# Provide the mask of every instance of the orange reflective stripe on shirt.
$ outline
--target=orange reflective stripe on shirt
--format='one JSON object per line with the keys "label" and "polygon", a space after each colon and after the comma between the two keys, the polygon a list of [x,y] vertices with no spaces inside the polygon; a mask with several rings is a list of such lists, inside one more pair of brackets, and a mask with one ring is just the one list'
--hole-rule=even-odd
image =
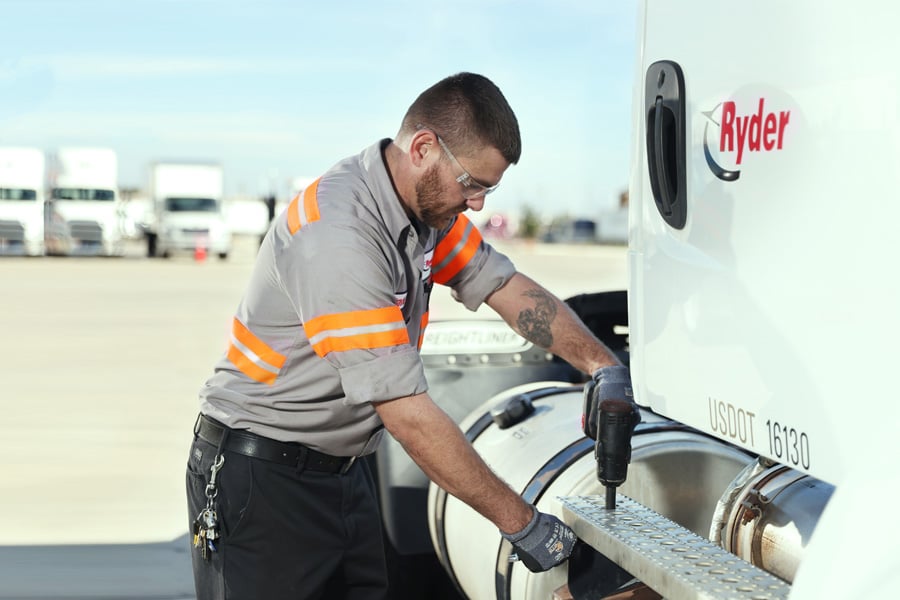
{"label": "orange reflective stripe on shirt", "polygon": [[360,349],[364,350],[405,344],[409,344],[409,336],[401,310],[396,306],[319,316],[304,323],[304,330],[314,351],[322,358],[329,353]]}
{"label": "orange reflective stripe on shirt", "polygon": [[320,216],[317,199],[317,187],[320,179],[317,179],[305,189],[302,195],[298,194],[292,201],[289,206],[287,215],[289,231],[292,236],[303,226],[309,223],[319,220]]}
{"label": "orange reflective stripe on shirt", "polygon": [[238,319],[234,317],[230,344],[227,355],[229,360],[245,375],[258,382],[272,385],[286,360],[285,356],[275,351],[255,335]]}
{"label": "orange reflective stripe on shirt", "polygon": [[445,284],[460,272],[475,255],[482,241],[481,234],[464,215],[460,214],[453,226],[435,248],[432,270],[434,281],[440,284]]}
{"label": "orange reflective stripe on shirt", "polygon": [[424,340],[425,330],[428,324],[429,312],[426,311],[422,316],[420,323],[419,335],[417,347],[421,350]]}

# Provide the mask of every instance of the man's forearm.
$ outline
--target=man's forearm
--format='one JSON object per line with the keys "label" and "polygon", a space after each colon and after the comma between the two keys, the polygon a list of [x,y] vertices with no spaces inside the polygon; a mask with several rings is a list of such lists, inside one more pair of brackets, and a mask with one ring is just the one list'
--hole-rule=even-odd
{"label": "man's forearm", "polygon": [[472,447],[459,428],[425,393],[415,396],[377,403],[375,407],[386,428],[404,448],[407,453],[434,483],[470,506],[491,521],[503,532],[510,533],[518,531],[527,525],[532,516],[532,509],[520,496],[494,474]]}
{"label": "man's forearm", "polygon": [[620,362],[602,342],[598,340],[566,304],[540,285],[521,273],[517,273],[503,287],[492,294],[487,302],[516,332],[529,341],[561,357],[585,373],[592,373],[600,367],[620,364]]}

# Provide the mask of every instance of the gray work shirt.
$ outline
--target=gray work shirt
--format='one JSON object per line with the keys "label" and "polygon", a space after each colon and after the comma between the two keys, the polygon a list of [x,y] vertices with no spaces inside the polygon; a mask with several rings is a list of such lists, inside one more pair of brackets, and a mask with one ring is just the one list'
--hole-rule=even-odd
{"label": "gray work shirt", "polygon": [[418,351],[427,322],[429,295],[434,282],[450,286],[454,298],[473,311],[516,272],[511,260],[482,241],[480,234],[464,215],[459,215],[445,230],[438,231],[409,219],[391,183],[382,153],[389,140],[383,140],[336,165],[302,193],[274,221],[260,249],[246,292],[234,317],[229,347],[200,393],[201,412],[233,428],[247,430],[276,440],[302,443],[317,450],[338,456],[359,456],[376,450],[381,423],[372,403],[426,392],[427,385]]}

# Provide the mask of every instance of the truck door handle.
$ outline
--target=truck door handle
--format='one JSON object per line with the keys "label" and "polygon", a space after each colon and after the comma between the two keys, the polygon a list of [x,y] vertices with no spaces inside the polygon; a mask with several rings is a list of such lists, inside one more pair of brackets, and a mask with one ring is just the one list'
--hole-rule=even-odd
{"label": "truck door handle", "polygon": [[676,191],[672,189],[672,179],[666,170],[666,153],[667,141],[664,136],[667,130],[671,128],[663,125],[667,115],[662,96],[658,96],[655,103],[653,123],[653,138],[651,142],[654,156],[647,158],[654,161],[655,171],[655,179],[657,183],[658,196],[656,199],[664,216],[671,216],[674,202],[673,195]]}
{"label": "truck door handle", "polygon": [[647,71],[645,89],[645,99],[647,158],[651,188],[658,210],[665,222],[675,229],[681,229],[685,226],[687,214],[686,181],[686,145],[685,122],[684,81],[682,72],[678,64],[671,61],[659,61],[650,65]]}

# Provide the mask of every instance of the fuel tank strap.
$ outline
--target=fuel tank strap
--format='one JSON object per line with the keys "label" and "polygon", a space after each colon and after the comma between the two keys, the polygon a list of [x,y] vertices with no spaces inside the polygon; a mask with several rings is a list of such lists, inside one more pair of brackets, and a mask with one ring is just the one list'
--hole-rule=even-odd
{"label": "fuel tank strap", "polygon": [[661,515],[619,493],[614,510],[606,510],[604,496],[574,496],[562,498],[564,520],[574,529],[579,538],[669,600],[712,600],[735,597],[762,600],[787,598],[791,588],[786,582],[728,552]]}

